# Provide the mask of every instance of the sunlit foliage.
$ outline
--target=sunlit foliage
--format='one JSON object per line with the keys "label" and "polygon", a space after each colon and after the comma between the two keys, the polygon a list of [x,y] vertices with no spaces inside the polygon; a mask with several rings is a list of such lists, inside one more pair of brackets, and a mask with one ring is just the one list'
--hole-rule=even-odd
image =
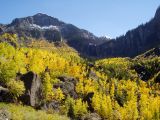
{"label": "sunlit foliage", "polygon": [[[43,101],[47,102],[54,101],[58,101],[64,109],[63,109],[70,117],[74,119],[78,119],[82,118],[86,114],[91,112],[95,112],[99,114],[103,119],[116,120],[149,120],[153,119],[156,120],[160,119],[160,87],[159,83],[160,77],[160,58],[156,57],[151,59],[142,59],[118,58],[112,58],[94,61],[95,62],[90,62],[80,57],[77,52],[71,48],[67,46],[64,42],[56,43],[49,43],[43,40],[37,41],[32,39],[26,46],[19,46],[17,40],[18,42],[18,37],[13,34],[4,34],[0,36],[0,80],[1,84],[9,89],[10,93],[15,99],[25,92],[24,86],[22,82],[16,79],[17,72],[23,74],[32,71],[38,74],[42,80],[43,88]],[[64,95],[63,91],[60,87],[56,88],[53,88],[53,85],[61,82],[56,78],[62,75],[65,76],[70,76],[76,79],[75,91],[78,96],[76,99]],[[92,102],[89,104],[83,99],[90,93],[94,93],[93,97],[88,99]],[[144,68],[139,72],[138,70],[135,68]],[[91,107],[95,110],[91,111],[88,107]]]}

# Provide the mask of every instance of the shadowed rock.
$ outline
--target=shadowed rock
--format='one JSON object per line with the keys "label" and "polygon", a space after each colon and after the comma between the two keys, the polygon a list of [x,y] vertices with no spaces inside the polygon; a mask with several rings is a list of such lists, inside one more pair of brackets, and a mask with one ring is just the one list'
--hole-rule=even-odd
{"label": "shadowed rock", "polygon": [[94,94],[95,93],[91,92],[89,93],[84,97],[83,101],[86,102],[87,102],[88,106],[88,110],[92,112],[94,112],[94,109],[91,104],[92,104],[92,98]]}
{"label": "shadowed rock", "polygon": [[61,82],[57,84],[53,85],[53,87],[54,89],[61,88],[61,90],[62,90],[64,95],[67,96],[69,95],[74,98],[77,98],[78,96],[75,90],[75,85],[76,87],[77,80],[71,77],[61,76],[57,78],[61,81]]}
{"label": "shadowed rock", "polygon": [[13,100],[10,94],[9,95],[9,90],[8,89],[1,86],[0,87],[0,102],[13,102]]}
{"label": "shadowed rock", "polygon": [[29,72],[25,74],[23,75],[22,75],[21,79],[24,83],[25,87],[26,90],[24,95],[20,98],[23,103],[24,101],[24,104],[34,106],[32,107],[37,107],[41,104],[40,103],[42,96],[42,82],[40,78],[39,79],[38,75],[32,72]]}

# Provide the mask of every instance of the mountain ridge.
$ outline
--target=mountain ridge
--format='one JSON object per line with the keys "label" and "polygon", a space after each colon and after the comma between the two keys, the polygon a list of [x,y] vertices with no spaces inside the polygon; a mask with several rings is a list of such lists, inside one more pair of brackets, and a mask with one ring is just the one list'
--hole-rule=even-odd
{"label": "mountain ridge", "polygon": [[98,37],[96,36],[92,33],[86,30],[82,29],[79,28],[71,24],[70,24],[63,22],[56,18],[47,15],[42,13],[39,13],[32,16],[21,18],[17,18],[13,20],[10,24],[6,25],[0,25],[0,34],[7,32],[11,33],[15,33],[23,37],[29,37],[39,39],[45,39],[51,42],[65,40],[67,44],[77,50],[82,56],[89,57],[99,58],[112,57],[134,57],[145,52],[146,51],[155,47],[160,44],[160,7],[158,7],[154,17],[148,22],[128,31],[125,35],[118,37],[115,39],[111,39],[104,37]]}

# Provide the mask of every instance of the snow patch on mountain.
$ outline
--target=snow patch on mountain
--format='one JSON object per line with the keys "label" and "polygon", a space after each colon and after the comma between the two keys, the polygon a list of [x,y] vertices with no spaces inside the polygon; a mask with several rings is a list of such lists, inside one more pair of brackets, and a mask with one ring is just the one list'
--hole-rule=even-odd
{"label": "snow patch on mountain", "polygon": [[102,36],[103,37],[109,39],[113,39],[109,36],[106,35]]}
{"label": "snow patch on mountain", "polygon": [[48,29],[59,30],[59,28],[60,27],[51,25],[49,26],[41,26],[34,24],[30,24],[30,27],[34,29],[34,28],[38,29],[47,30]]}

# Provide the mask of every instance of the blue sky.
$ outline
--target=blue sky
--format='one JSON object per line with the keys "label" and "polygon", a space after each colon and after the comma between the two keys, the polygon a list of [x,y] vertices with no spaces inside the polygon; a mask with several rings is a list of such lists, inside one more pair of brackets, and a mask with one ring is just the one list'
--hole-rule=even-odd
{"label": "blue sky", "polygon": [[106,35],[111,37],[115,37],[124,34],[128,30],[136,27],[140,24],[144,23],[150,20],[154,15],[157,8],[160,4],[160,0],[1,0],[0,3],[0,23],[9,23],[13,20],[11,19],[22,17],[29,16],[33,15],[37,13],[45,13],[51,16],[53,16],[65,22],[74,24],[75,25],[81,28],[88,30],[98,36]]}

